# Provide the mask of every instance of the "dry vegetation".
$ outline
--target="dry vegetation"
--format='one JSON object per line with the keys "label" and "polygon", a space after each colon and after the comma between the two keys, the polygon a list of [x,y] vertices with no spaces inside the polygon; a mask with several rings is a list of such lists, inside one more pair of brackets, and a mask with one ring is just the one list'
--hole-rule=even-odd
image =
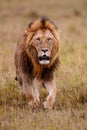
{"label": "dry vegetation", "polygon": [[[26,0],[0,0],[0,130],[87,130],[87,0],[63,0],[59,2],[58,0],[52,0],[44,2],[39,0],[34,1]],[[57,75],[57,93],[58,91],[55,107],[53,111],[44,110],[42,106],[35,111],[28,110],[27,103],[25,96],[19,94],[18,87],[16,81],[14,80],[15,74],[14,62],[13,58],[14,54],[14,51],[18,37],[23,32],[25,27],[32,18],[35,18],[42,15],[45,15],[54,20],[61,30],[61,40],[60,59],[61,63],[59,68],[56,73]],[[46,94],[45,90],[46,89],[42,88],[41,96],[43,101]]]}

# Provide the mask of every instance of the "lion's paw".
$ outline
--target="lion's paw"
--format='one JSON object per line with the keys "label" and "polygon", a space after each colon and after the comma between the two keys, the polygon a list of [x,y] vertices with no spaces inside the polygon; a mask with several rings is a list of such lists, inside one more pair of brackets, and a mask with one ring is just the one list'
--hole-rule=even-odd
{"label": "lion's paw", "polygon": [[28,107],[32,109],[34,109],[39,106],[39,103],[31,100],[31,101],[28,102]]}
{"label": "lion's paw", "polygon": [[46,108],[50,110],[53,109],[54,105],[54,101],[50,98],[46,98],[48,99],[43,103],[44,108]]}

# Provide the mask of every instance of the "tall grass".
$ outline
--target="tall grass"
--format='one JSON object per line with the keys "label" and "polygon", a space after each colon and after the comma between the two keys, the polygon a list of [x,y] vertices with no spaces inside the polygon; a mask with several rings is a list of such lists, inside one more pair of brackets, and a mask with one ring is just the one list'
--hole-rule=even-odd
{"label": "tall grass", "polygon": [[[67,0],[61,1],[55,0],[47,1],[43,2],[39,0],[33,1],[26,0],[26,1],[21,0],[21,2],[16,0],[1,0],[0,3],[0,130],[87,130],[87,14],[86,10],[87,2],[84,0]],[[19,36],[24,30],[29,21],[33,18],[35,18],[42,15],[47,16],[54,20],[61,30],[60,57],[60,65],[56,72],[57,95],[54,109],[50,111],[43,109],[42,103],[47,94],[46,90],[41,85],[41,96],[40,94],[41,104],[36,110],[32,111],[28,108],[27,103],[27,99],[26,101],[25,95],[19,93],[18,84],[14,79],[15,75],[14,58],[14,52],[17,40]]]}

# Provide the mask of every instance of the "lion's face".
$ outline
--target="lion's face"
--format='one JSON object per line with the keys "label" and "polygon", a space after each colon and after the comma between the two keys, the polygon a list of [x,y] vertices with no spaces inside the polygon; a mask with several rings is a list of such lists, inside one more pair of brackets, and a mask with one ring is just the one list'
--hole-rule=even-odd
{"label": "lion's face", "polygon": [[40,30],[36,31],[36,32],[33,37],[30,43],[31,43],[32,47],[35,49],[36,53],[35,54],[37,57],[39,64],[43,65],[50,64],[51,60],[54,58],[57,53],[58,49],[56,45],[56,41],[57,42],[54,36],[51,32],[51,31],[47,29],[42,29],[44,30]]}

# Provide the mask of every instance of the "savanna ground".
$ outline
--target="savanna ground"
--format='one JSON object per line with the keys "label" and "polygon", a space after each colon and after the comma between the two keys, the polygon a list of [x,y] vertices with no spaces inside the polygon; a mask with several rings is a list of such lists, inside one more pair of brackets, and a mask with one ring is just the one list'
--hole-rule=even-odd
{"label": "savanna ground", "polygon": [[[87,130],[87,0],[60,0],[62,1],[54,0],[45,1],[35,0],[37,1],[31,0],[0,0],[0,130]],[[14,79],[15,75],[14,58],[14,52],[19,35],[23,32],[26,26],[32,19],[42,15],[46,16],[52,19],[57,24],[60,29],[61,44],[60,55],[60,59],[61,63],[60,66],[56,72],[57,78],[57,97],[55,106],[54,110],[48,111],[49,110],[44,110],[42,106],[35,111],[28,110],[27,103],[25,96],[19,94],[17,82]],[[43,102],[45,96],[47,95],[46,90],[42,88],[41,98]]]}

